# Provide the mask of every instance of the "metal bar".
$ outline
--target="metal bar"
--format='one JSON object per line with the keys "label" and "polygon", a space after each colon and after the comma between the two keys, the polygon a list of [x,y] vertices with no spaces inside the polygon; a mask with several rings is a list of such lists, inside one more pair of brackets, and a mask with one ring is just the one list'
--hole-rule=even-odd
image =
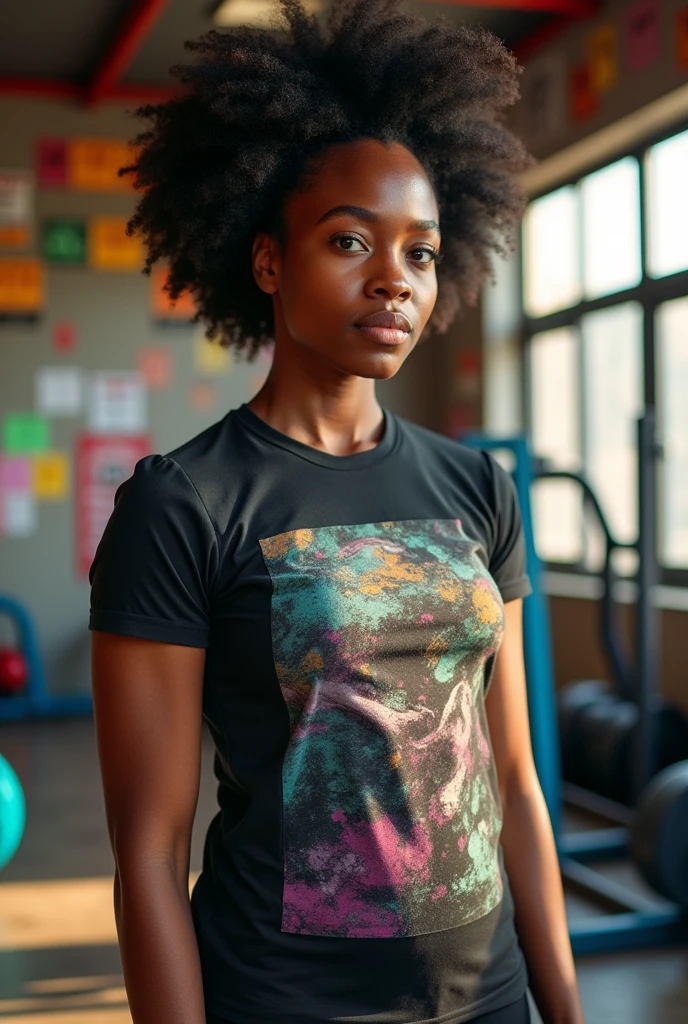
{"label": "metal bar", "polygon": [[93,106],[108,95],[123,72],[130,63],[136,51],[159,17],[169,0],[135,0],[128,15],[122,23],[112,42],[84,93],[84,102],[86,106]]}
{"label": "metal bar", "polygon": [[654,589],[657,584],[656,505],[657,499],[656,461],[657,451],[654,409],[650,404],[638,421],[638,472],[639,552],[637,618],[637,669],[635,698],[639,711],[639,721],[635,739],[632,782],[634,798],[638,797],[656,771],[656,745],[655,741],[656,719],[652,713],[658,686],[659,638],[658,612],[654,605]]}
{"label": "metal bar", "polygon": [[630,913],[596,917],[569,924],[569,931],[573,953],[578,956],[647,948],[666,947],[685,943],[688,938],[688,915],[678,909],[663,912],[647,913]]}
{"label": "metal bar", "polygon": [[538,318],[524,318],[524,330],[529,337],[533,334],[555,329],[562,326],[568,326],[585,314],[632,301],[643,303],[647,301],[652,305],[657,304],[675,297],[683,297],[688,289],[688,271],[684,270],[662,278],[646,278],[638,285],[615,294],[592,300],[585,300],[572,307]]}
{"label": "metal bar", "polygon": [[567,857],[561,857],[560,862],[561,875],[572,887],[584,895],[594,898],[595,902],[605,905],[612,911],[654,913],[658,905],[648,898],[633,891],[628,887],[605,876],[581,863]]}
{"label": "metal bar", "polygon": [[616,802],[573,784],[567,782],[562,785],[562,790],[564,802],[629,828],[634,817],[632,809],[623,804]]}
{"label": "metal bar", "polygon": [[628,857],[628,829],[620,827],[615,827],[604,829],[597,829],[565,834],[559,838],[558,846],[559,854],[581,863],[606,860],[623,859]]}

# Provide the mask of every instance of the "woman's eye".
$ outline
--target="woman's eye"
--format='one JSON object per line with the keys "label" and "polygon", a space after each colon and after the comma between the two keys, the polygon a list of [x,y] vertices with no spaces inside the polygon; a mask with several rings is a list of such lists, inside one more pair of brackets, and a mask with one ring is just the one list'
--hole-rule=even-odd
{"label": "woman's eye", "polygon": [[426,264],[437,261],[437,251],[422,248],[413,250],[411,254],[413,256],[420,256],[421,258],[412,260],[416,263]]}
{"label": "woman's eye", "polygon": [[340,236],[333,240],[335,244],[340,243],[344,243],[341,247],[343,251],[351,252],[352,251],[365,251],[362,249],[356,250],[351,243],[361,245],[363,245],[360,240],[352,236]]}

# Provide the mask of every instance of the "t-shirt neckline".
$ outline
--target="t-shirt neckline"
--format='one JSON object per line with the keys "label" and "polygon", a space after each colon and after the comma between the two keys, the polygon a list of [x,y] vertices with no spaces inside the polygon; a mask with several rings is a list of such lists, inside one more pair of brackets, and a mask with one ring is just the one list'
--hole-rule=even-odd
{"label": "t-shirt neckline", "polygon": [[387,407],[381,406],[384,420],[384,428],[382,437],[374,447],[361,452],[340,456],[319,450],[276,429],[255,413],[245,402],[230,414],[240,421],[242,425],[260,436],[266,441],[317,465],[338,470],[355,470],[377,464],[393,452],[398,442],[399,432],[394,414]]}

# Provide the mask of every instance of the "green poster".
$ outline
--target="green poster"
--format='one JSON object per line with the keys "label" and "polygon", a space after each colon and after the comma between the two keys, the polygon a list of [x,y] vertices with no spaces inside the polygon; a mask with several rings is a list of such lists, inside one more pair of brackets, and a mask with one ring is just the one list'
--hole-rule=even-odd
{"label": "green poster", "polygon": [[44,222],[43,231],[43,252],[45,260],[56,263],[84,265],[86,257],[86,228],[84,220],[66,219],[52,219]]}
{"label": "green poster", "polygon": [[48,420],[43,416],[32,413],[10,413],[5,416],[4,421],[3,437],[5,453],[13,455],[43,452],[50,448],[50,426]]}

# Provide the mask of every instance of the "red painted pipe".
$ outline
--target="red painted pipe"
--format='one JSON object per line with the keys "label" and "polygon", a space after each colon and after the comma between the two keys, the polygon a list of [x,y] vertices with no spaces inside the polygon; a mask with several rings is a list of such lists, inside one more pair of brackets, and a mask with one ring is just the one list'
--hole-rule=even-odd
{"label": "red painted pipe", "polygon": [[82,92],[81,88],[73,82],[62,80],[56,80],[24,77],[0,76],[0,95],[9,95],[39,97],[54,99],[76,99],[80,97]]}
{"label": "red painted pipe", "polygon": [[424,0],[424,2],[457,6],[481,7],[503,9],[509,9],[523,12],[560,14],[575,17],[587,17],[598,13],[600,6],[599,0]]}
{"label": "red painted pipe", "polygon": [[159,17],[169,0],[135,0],[129,14],[123,22],[102,62],[85,91],[84,103],[90,107],[108,96],[114,88],[119,77],[130,63],[136,51]]}

